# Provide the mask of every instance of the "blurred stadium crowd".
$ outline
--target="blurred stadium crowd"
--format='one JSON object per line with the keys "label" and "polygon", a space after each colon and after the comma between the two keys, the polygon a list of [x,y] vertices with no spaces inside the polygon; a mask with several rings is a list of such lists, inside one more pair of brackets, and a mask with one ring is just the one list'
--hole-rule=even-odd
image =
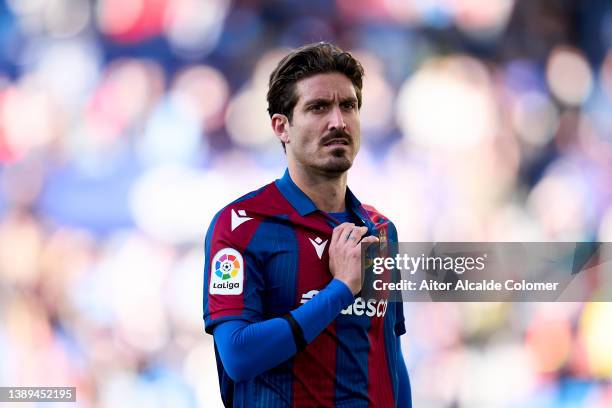
{"label": "blurred stadium crowd", "polygon": [[[220,405],[212,339],[202,331],[201,300],[204,232],[214,213],[229,201],[282,175],[285,157],[269,126],[265,100],[268,73],[288,48],[315,41],[329,40],[356,54],[366,68],[362,117],[362,150],[348,179],[353,192],[395,221],[402,241],[612,241],[612,6],[608,0],[410,0],[262,1],[246,0],[2,0],[0,12],[0,386],[77,385],[78,407],[187,407]],[[612,407],[612,305],[605,303],[406,303],[407,334],[402,339],[417,407]]]}

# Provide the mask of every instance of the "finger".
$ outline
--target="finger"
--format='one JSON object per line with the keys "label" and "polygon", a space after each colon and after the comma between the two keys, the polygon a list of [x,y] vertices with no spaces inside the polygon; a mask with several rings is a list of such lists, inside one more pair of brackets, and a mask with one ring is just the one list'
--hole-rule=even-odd
{"label": "finger", "polygon": [[354,241],[355,240],[356,240],[355,236],[358,235],[354,233],[355,228],[354,227],[352,228],[347,228],[343,234],[343,239],[342,237],[341,242],[347,242],[350,240]]}
{"label": "finger", "polygon": [[337,226],[333,229],[330,246],[332,244],[336,244],[340,239],[343,235],[346,229],[354,227],[354,224],[346,222]]}
{"label": "finger", "polygon": [[361,227],[353,226],[353,227],[347,230],[345,234],[345,240],[343,241],[350,241],[354,243],[358,242],[365,232],[367,232],[367,228],[365,227]]}
{"label": "finger", "polygon": [[351,238],[355,238],[356,243],[357,242],[367,233],[368,229],[367,227],[363,226],[361,227],[357,227],[352,229],[351,234]]}
{"label": "finger", "polygon": [[348,246],[355,247],[360,241],[363,235],[368,231],[367,227],[354,227],[350,232],[350,236],[347,236],[347,238],[346,242]]}
{"label": "finger", "polygon": [[366,247],[372,244],[376,244],[380,241],[379,240],[377,237],[373,236],[369,236],[362,239],[358,246],[361,252],[365,245]]}

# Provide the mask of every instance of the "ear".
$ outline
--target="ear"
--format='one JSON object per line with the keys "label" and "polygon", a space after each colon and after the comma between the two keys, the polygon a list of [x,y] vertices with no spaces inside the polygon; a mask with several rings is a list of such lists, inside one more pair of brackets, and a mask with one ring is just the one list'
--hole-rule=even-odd
{"label": "ear", "polygon": [[289,122],[288,118],[284,115],[276,113],[272,116],[271,121],[271,125],[274,132],[278,139],[285,144],[289,143],[289,136],[288,132]]}

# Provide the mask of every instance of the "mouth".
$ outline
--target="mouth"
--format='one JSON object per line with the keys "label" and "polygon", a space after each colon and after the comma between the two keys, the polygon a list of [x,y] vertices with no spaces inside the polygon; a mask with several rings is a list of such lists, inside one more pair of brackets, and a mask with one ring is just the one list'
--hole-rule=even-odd
{"label": "mouth", "polygon": [[326,147],[330,147],[347,146],[350,144],[348,140],[343,138],[335,138],[337,139],[333,139],[323,144]]}

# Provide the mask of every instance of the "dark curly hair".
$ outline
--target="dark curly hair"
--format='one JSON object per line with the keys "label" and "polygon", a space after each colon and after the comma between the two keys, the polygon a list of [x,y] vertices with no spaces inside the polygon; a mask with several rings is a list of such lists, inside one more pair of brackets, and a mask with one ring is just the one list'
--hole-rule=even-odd
{"label": "dark curly hair", "polygon": [[284,57],[270,75],[267,97],[268,105],[268,112],[271,118],[276,113],[285,115],[291,124],[293,111],[298,99],[296,91],[296,83],[302,79],[317,74],[333,72],[338,72],[347,76],[354,85],[359,109],[362,103],[362,80],[364,73],[362,65],[349,53],[344,51],[332,44],[325,42],[321,42],[301,46]]}

